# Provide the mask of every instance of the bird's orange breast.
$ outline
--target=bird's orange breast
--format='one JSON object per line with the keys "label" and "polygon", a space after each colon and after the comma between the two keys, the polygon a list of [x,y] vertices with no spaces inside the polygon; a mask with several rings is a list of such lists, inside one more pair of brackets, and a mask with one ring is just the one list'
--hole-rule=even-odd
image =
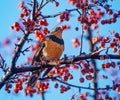
{"label": "bird's orange breast", "polygon": [[64,45],[59,44],[49,39],[48,38],[45,42],[45,46],[43,50],[43,57],[44,55],[46,59],[49,60],[55,60],[59,59],[62,54],[64,49]]}

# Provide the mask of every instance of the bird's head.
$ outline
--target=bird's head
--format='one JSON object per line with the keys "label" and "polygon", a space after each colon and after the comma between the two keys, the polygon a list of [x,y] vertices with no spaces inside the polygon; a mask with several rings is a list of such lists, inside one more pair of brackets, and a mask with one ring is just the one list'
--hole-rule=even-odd
{"label": "bird's head", "polygon": [[61,27],[56,27],[56,28],[52,30],[51,35],[54,35],[59,38],[62,38],[62,34],[63,30]]}

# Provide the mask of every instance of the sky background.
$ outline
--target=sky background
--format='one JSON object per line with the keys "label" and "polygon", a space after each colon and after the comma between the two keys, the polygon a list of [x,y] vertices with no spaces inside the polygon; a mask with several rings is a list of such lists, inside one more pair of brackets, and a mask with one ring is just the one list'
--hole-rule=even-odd
{"label": "sky background", "polygon": [[[18,3],[21,1],[19,0],[2,0],[0,3],[0,46],[5,38],[14,39],[14,35],[13,37],[14,31],[10,31],[10,27],[15,21],[19,21],[19,17],[20,11],[18,8]],[[75,27],[78,26],[78,27],[81,26],[77,21],[75,15],[77,15],[77,13],[71,17],[71,18],[70,22],[66,22],[66,24],[71,24],[72,22],[72,28],[69,30],[64,31],[63,36],[63,38],[65,42],[65,49],[63,54],[73,55],[77,55],[79,52],[79,48],[75,49],[73,49],[73,46],[71,42],[72,38],[76,37],[80,37],[81,30],[77,31],[74,31]],[[77,95],[78,90],[74,89],[72,89],[69,91],[62,94],[59,93],[59,89],[55,90],[57,89],[54,90],[54,85],[52,82],[52,87],[51,87],[46,95],[46,100],[70,100],[70,98],[75,92]],[[3,87],[1,91],[0,89],[0,99],[3,100],[27,100],[25,99],[34,100],[41,100],[40,97],[41,99],[40,95],[36,95],[31,98],[29,96],[25,97],[23,92],[18,92],[20,93],[16,94],[12,91],[11,90],[11,94],[6,93],[4,90],[4,88]],[[48,4],[50,5],[46,7],[48,8],[43,9],[44,14],[51,15],[49,14],[54,14],[54,12],[61,11],[63,11],[65,7],[70,9],[73,6],[69,5],[65,5],[67,1],[68,0],[61,0],[59,8],[56,9],[53,4]],[[119,32],[120,32],[120,27],[119,29],[120,24],[120,20],[119,18],[118,23],[110,25],[102,26],[100,32],[106,35],[108,34],[108,30],[115,30]],[[49,29],[51,30],[55,27],[60,25],[58,24],[57,23],[57,18],[54,19],[50,20],[49,19],[50,26],[49,24]],[[119,0],[115,0],[114,4],[113,5],[114,10],[116,10],[120,8],[120,2]],[[2,45],[0,50],[2,53],[3,51],[6,52],[11,49],[8,47],[2,47]],[[8,53],[6,53],[7,61],[8,65],[11,59],[11,55]],[[88,51],[87,49],[88,45],[86,41],[83,46],[83,50],[86,50],[86,52]],[[80,83],[79,82],[79,81],[75,79],[76,80],[70,83],[72,83],[76,84],[76,85]],[[24,61],[23,59],[20,59],[19,62],[20,63]],[[77,72],[75,71],[72,73],[74,74]],[[104,83],[105,81],[103,80],[102,82]],[[80,84],[80,85],[84,85],[82,84]],[[87,82],[86,85],[88,84]]]}

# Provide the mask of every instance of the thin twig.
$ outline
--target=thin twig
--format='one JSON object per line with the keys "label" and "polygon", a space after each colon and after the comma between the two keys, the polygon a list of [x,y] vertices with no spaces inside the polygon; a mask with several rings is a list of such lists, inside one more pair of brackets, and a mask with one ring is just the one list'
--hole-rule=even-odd
{"label": "thin twig", "polygon": [[38,7],[38,10],[39,12],[43,4],[44,0],[42,0]]}
{"label": "thin twig", "polygon": [[81,14],[78,9],[75,8],[71,9],[66,9],[65,11],[59,12],[53,15],[43,15],[41,14],[35,17],[41,16],[43,18],[41,19],[46,18],[52,18],[56,17],[60,15],[64,12],[66,11],[70,12],[75,11],[79,12]]}
{"label": "thin twig", "polygon": [[50,2],[48,1],[47,1],[40,7],[39,11],[40,10]]}
{"label": "thin twig", "polygon": [[30,46],[21,51],[22,54],[25,55],[25,52],[28,52],[30,48]]}
{"label": "thin twig", "polygon": [[84,33],[83,26],[82,24],[82,32],[80,40],[80,56],[82,54],[83,42],[83,37]]}
{"label": "thin twig", "polygon": [[95,88],[81,86],[75,85],[69,83],[59,79],[56,77],[45,77],[47,78],[43,78],[39,80],[43,80],[50,79],[55,80],[61,83],[69,86],[72,87],[80,89],[82,88],[83,89],[87,89],[96,91],[101,90],[109,90],[113,88],[111,87],[107,88],[109,87],[102,88],[98,88],[94,89]]}
{"label": "thin twig", "polygon": [[32,12],[32,19],[35,20],[35,15],[36,7],[35,9],[36,5],[36,0],[33,0],[33,5],[32,9],[33,7]]}

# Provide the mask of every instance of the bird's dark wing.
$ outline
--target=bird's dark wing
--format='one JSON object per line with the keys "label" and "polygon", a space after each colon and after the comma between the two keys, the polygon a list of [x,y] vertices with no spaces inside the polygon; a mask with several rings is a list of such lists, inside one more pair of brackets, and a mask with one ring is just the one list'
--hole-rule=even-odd
{"label": "bird's dark wing", "polygon": [[39,47],[36,51],[33,58],[32,62],[32,66],[35,62],[40,62],[40,60],[42,56],[42,51],[45,46],[45,45],[44,41],[43,43],[41,43]]}
{"label": "bird's dark wing", "polygon": [[[42,51],[45,46],[45,43],[43,41],[42,45],[41,43],[38,49],[37,49],[35,53],[33,59],[32,64],[33,66],[36,62],[40,62],[42,55]],[[32,86],[33,87],[36,83],[39,77],[39,75],[42,70],[35,70],[37,71],[33,71],[31,76],[29,80],[28,81],[28,86]]]}

